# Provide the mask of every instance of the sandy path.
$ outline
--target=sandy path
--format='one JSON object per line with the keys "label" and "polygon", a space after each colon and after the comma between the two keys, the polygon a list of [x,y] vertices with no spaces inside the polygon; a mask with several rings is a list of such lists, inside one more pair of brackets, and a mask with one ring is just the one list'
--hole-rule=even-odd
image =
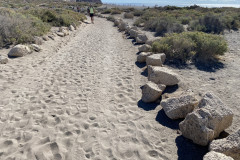
{"label": "sandy path", "polygon": [[[64,40],[57,40],[62,43],[56,45],[52,42],[45,43],[45,49],[40,53],[35,53],[23,58],[13,59],[6,65],[1,65],[0,84],[1,95],[0,102],[0,159],[15,158],[33,160],[39,160],[52,159],[57,160],[64,159],[73,160],[96,159],[129,159],[134,160],[140,159],[145,160],[150,159],[177,159],[183,155],[182,148],[189,152],[185,154],[193,157],[202,153],[198,148],[181,137],[179,138],[172,122],[164,121],[164,114],[158,113],[159,109],[146,111],[138,107],[138,102],[141,97],[141,91],[140,86],[144,84],[147,79],[141,75],[142,70],[135,65],[137,46],[133,46],[130,40],[126,40],[123,36],[117,29],[112,27],[112,23],[106,21],[102,19],[97,19],[94,25],[88,24],[71,37]],[[161,124],[156,121],[156,117]]]}

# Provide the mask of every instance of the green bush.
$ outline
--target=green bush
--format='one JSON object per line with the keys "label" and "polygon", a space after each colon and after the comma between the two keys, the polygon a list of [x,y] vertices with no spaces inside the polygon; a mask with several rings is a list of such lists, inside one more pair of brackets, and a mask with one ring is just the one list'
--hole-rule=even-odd
{"label": "green bush", "polygon": [[49,24],[43,22],[39,19],[38,18],[28,14],[24,15],[16,12],[14,10],[8,9],[1,9],[0,12],[0,22],[1,20],[0,27],[0,48],[11,44],[25,43],[32,42],[34,36],[41,36],[46,33],[50,30],[50,25],[47,25]]}
{"label": "green bush", "polygon": [[111,12],[111,15],[121,14],[123,12],[121,10],[117,8],[113,8]]}
{"label": "green bush", "polygon": [[82,14],[80,14],[76,12],[70,10],[60,9],[31,9],[29,10],[23,11],[23,14],[30,14],[34,16],[39,18],[40,19],[44,22],[51,24],[53,26],[58,26],[56,27],[65,26],[69,26],[74,23],[77,24],[79,24],[79,21],[82,21],[87,18]]}
{"label": "green bush", "polygon": [[134,16],[142,16],[144,13],[144,11],[140,10],[135,10],[133,13]]}
{"label": "green bush", "polygon": [[111,14],[112,10],[111,9],[107,9],[105,10],[104,10],[100,13],[103,14]]}
{"label": "green bush", "polygon": [[173,34],[169,34],[165,37],[158,41],[155,41],[152,45],[152,51],[155,52],[163,52],[166,54],[167,58],[168,61],[174,63],[179,63],[183,64],[189,61],[199,62],[205,64],[209,63],[211,61],[216,59],[218,55],[223,55],[227,50],[227,44],[225,40],[221,37],[216,35],[203,33],[204,32],[184,32],[179,34],[175,33]]}
{"label": "green bush", "polygon": [[129,19],[133,19],[134,17],[135,16],[131,13],[125,13],[124,16],[124,18]]}
{"label": "green bush", "polygon": [[107,19],[109,21],[110,21],[114,22],[115,20],[116,19],[112,16],[108,16]]}
{"label": "green bush", "polygon": [[152,18],[152,19],[146,22],[144,28],[145,30],[149,30],[157,33],[155,34],[158,35],[162,36],[166,34],[167,33],[180,33],[184,31],[183,25],[178,23],[179,22],[172,20],[174,19],[168,18]]}

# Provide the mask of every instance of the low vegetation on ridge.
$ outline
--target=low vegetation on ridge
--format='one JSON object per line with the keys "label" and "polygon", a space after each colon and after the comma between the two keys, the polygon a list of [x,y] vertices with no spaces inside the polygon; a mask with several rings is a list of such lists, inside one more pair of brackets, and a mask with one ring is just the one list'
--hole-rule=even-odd
{"label": "low vegetation on ridge", "polygon": [[[52,2],[42,4],[38,4],[34,1],[30,3],[26,3],[20,0],[13,0],[8,3],[6,1],[0,4],[5,7],[0,8],[0,48],[13,44],[26,43],[32,43],[35,36],[41,36],[45,34],[49,31],[52,26],[60,27],[61,26],[69,26],[74,23],[74,24],[78,25],[80,21],[82,21],[86,18],[85,15],[79,13],[74,11],[72,7],[65,7],[68,5],[61,5],[61,3],[58,3],[54,6],[58,6],[58,8],[54,7]],[[70,6],[71,2],[69,5]]]}

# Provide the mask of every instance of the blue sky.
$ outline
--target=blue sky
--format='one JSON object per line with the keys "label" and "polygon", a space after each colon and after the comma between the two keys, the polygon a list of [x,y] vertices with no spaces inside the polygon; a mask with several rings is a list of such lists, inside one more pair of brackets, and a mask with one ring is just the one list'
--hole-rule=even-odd
{"label": "blue sky", "polygon": [[240,5],[240,0],[102,0],[103,3],[143,3],[148,4],[146,3],[155,4],[162,4],[166,5],[183,4],[187,5],[198,4],[233,4]]}

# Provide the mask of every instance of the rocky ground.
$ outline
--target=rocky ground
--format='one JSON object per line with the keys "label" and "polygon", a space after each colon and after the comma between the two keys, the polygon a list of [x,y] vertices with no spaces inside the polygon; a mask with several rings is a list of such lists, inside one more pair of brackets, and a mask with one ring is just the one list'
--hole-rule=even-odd
{"label": "rocky ground", "polygon": [[[207,151],[206,147],[197,146],[179,134],[178,121],[173,121],[167,118],[162,109],[158,104],[147,105],[140,101],[141,97],[141,86],[147,82],[145,66],[136,63],[138,47],[132,44],[132,40],[127,38],[114,27],[112,23],[96,17],[95,24],[89,24],[90,20],[83,24],[78,30],[63,38],[58,37],[54,40],[49,40],[42,45],[43,50],[39,53],[35,52],[22,58],[10,59],[8,64],[0,65],[0,89],[1,93],[0,104],[0,159],[54,159],[58,160],[63,159],[83,160],[88,159],[115,159],[148,160],[201,159]],[[190,66],[180,69],[175,67],[167,66],[181,75],[181,82],[178,87],[167,89],[162,98],[170,97],[190,89],[199,97],[207,91],[212,91],[218,96],[232,109],[235,114],[233,125],[226,131],[231,133],[240,127],[238,123],[240,119],[238,108],[240,100],[239,87],[238,83],[240,78],[239,73],[239,40],[240,33],[235,32],[224,35],[229,43],[230,51],[222,58],[222,62],[217,65],[214,69],[204,68],[200,66]],[[1,50],[0,55],[6,55],[9,50]]]}

